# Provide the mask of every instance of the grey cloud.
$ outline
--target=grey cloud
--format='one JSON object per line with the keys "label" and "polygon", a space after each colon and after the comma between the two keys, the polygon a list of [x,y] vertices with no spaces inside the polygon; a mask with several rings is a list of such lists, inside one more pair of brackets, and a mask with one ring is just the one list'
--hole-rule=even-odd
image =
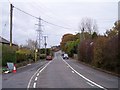
{"label": "grey cloud", "polygon": [[[96,19],[97,23],[98,23],[99,31],[101,34],[105,32],[106,28],[111,28],[115,20],[116,22],[118,13],[117,8],[117,2],[111,3],[103,3],[91,2],[93,3],[87,2],[66,2],[62,1],[61,3],[57,2],[51,2],[53,3],[47,2],[42,2],[43,4],[40,3],[36,4],[34,3],[38,3],[32,1],[28,3],[27,1],[27,3],[23,1],[24,2],[13,2],[15,6],[31,14],[36,16],[40,16],[44,19],[55,24],[60,25],[65,27],[74,28],[69,30],[61,28],[47,24],[43,22],[42,23],[45,29],[43,29],[43,34],[45,34],[49,36],[48,41],[52,41],[50,42],[48,42],[48,46],[53,45],[59,44],[61,40],[62,35],[66,33],[74,33],[78,30],[79,32],[79,28],[78,27],[80,22],[82,18],[86,17],[90,17],[91,18]],[[36,39],[36,32],[37,26],[34,25],[38,23],[38,20],[31,17],[19,11],[14,8],[14,12],[13,29],[13,41],[15,41],[19,43],[20,44],[24,44],[25,42],[28,38],[35,39]],[[4,30],[1,32],[3,32],[2,36],[3,36],[9,40],[9,25],[6,27],[3,26],[6,21],[9,20],[9,6],[8,2],[4,3],[3,2],[2,10],[3,10],[1,15],[3,19],[2,20],[2,25]],[[101,28],[102,27],[104,28]]]}

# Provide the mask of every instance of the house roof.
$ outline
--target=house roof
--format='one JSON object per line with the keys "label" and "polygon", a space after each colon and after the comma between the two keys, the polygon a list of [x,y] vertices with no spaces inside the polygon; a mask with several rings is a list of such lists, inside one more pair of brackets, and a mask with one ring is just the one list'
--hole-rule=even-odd
{"label": "house roof", "polygon": [[0,43],[4,43],[9,44],[10,42],[2,37],[0,35]]}
{"label": "house roof", "polygon": [[[0,43],[6,44],[10,44],[10,42],[4,38],[0,36]],[[16,46],[18,45],[13,43],[11,43]]]}

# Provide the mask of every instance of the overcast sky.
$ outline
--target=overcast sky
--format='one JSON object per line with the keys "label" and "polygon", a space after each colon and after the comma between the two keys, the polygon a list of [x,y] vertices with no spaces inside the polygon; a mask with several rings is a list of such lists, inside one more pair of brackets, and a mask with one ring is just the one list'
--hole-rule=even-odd
{"label": "overcast sky", "polygon": [[[91,18],[96,20],[98,27],[99,34],[101,34],[105,33],[106,29],[111,29],[114,23],[118,18],[118,0],[16,0],[16,2],[13,0],[4,0],[4,3],[2,0],[0,3],[0,8],[2,8],[2,11],[0,15],[2,17],[2,21],[0,23],[2,26],[2,31],[1,36],[9,40],[9,13],[10,8],[9,1],[16,7],[37,17],[39,17],[39,16],[43,19],[54,24],[55,24],[68,28],[72,28],[70,29],[66,29],[51,25],[44,22],[42,22],[42,25],[43,35],[47,35],[48,37],[47,39],[48,47],[56,45],[59,45],[62,37],[64,34],[69,33],[76,34],[74,33],[79,32],[79,25],[81,21],[81,19],[86,17]],[[21,44],[25,44],[27,39],[31,39],[36,40],[37,36],[36,29],[37,31],[38,26],[34,25],[38,23],[38,20],[21,12],[14,8],[13,11],[13,42],[14,42],[20,45]]]}

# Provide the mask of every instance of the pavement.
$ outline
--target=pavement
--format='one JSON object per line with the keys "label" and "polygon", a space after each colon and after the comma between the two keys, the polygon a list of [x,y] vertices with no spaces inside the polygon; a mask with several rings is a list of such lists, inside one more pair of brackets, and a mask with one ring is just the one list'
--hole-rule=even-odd
{"label": "pavement", "polygon": [[[78,88],[83,90],[84,89],[89,89],[94,90],[92,89],[103,90],[111,90],[116,88],[120,88],[120,78],[116,76],[102,72],[92,68],[79,63],[74,60],[68,59],[62,59],[60,50],[59,52],[56,52],[55,55],[54,59],[51,61],[46,61],[41,63],[40,61],[34,64],[30,65],[27,66],[19,69],[16,74],[11,73],[9,74],[4,74],[2,78],[2,84],[3,88],[29,88],[60,88],[64,89],[71,88],[71,89],[76,88],[76,89]],[[116,89],[116,90],[120,90],[120,89]]]}

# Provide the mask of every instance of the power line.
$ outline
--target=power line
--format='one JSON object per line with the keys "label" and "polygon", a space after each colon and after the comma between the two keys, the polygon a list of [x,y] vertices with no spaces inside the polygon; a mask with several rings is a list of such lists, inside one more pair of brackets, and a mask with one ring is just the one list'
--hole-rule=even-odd
{"label": "power line", "polygon": [[28,15],[37,19],[40,19],[38,17],[34,16],[33,15],[26,12],[14,6],[14,8]]}
{"label": "power line", "polygon": [[[52,23],[47,21],[41,18],[41,20],[45,22],[54,26],[55,26],[66,29],[72,29],[70,28],[65,27]],[[39,19],[39,18],[29,13],[22,10],[18,8],[13,5],[14,8],[30,16],[34,18]]]}
{"label": "power line", "polygon": [[55,26],[66,29],[72,29],[70,28],[69,28],[58,25],[55,24],[42,19],[42,21],[43,21],[54,26]]}
{"label": "power line", "polygon": [[[38,5],[39,4],[39,7],[41,7],[42,9],[44,9],[44,12],[47,9],[47,11],[50,11],[51,14],[50,15],[46,15],[47,17],[50,17],[51,20],[51,18],[54,19],[55,18],[57,21],[61,22],[61,19],[59,19],[58,17],[55,17],[58,16],[57,14],[53,12],[52,10],[44,5],[44,4],[41,3],[41,4],[40,3],[36,3]],[[62,22],[62,23],[64,23],[67,27],[72,27],[70,25],[68,25],[68,23]],[[53,16],[50,16],[52,14],[52,15],[54,15],[54,18],[53,18]],[[43,7],[41,7],[41,4],[42,4]],[[72,28],[69,28],[69,29],[72,29]],[[61,18],[63,18],[62,16]],[[45,8],[47,8],[45,9]]]}
{"label": "power line", "polygon": [[9,4],[13,4],[9,1],[11,0],[8,0]]}
{"label": "power line", "polygon": [[[55,24],[47,21],[41,18],[42,21],[44,22],[52,25],[55,26],[66,29],[68,29],[71,30],[69,29],[74,30],[72,28],[64,27],[60,25]],[[14,8],[30,16],[34,18],[39,19],[39,18],[29,13],[18,8],[13,5]],[[10,1],[9,3],[11,3]]]}
{"label": "power line", "polygon": [[[68,28],[58,25],[55,24],[47,21],[41,18],[41,20],[49,24],[59,27],[66,29],[70,29],[72,28]],[[28,15],[37,19],[39,19],[39,18],[28,13],[14,6],[14,8],[15,8],[20,11]]]}
{"label": "power line", "polygon": [[[47,21],[41,18],[42,21],[52,25],[55,26],[66,29],[71,29],[74,30],[71,28],[69,28],[58,25]],[[22,10],[14,6],[14,8],[30,16],[34,18],[39,19],[39,18],[33,15]]]}

